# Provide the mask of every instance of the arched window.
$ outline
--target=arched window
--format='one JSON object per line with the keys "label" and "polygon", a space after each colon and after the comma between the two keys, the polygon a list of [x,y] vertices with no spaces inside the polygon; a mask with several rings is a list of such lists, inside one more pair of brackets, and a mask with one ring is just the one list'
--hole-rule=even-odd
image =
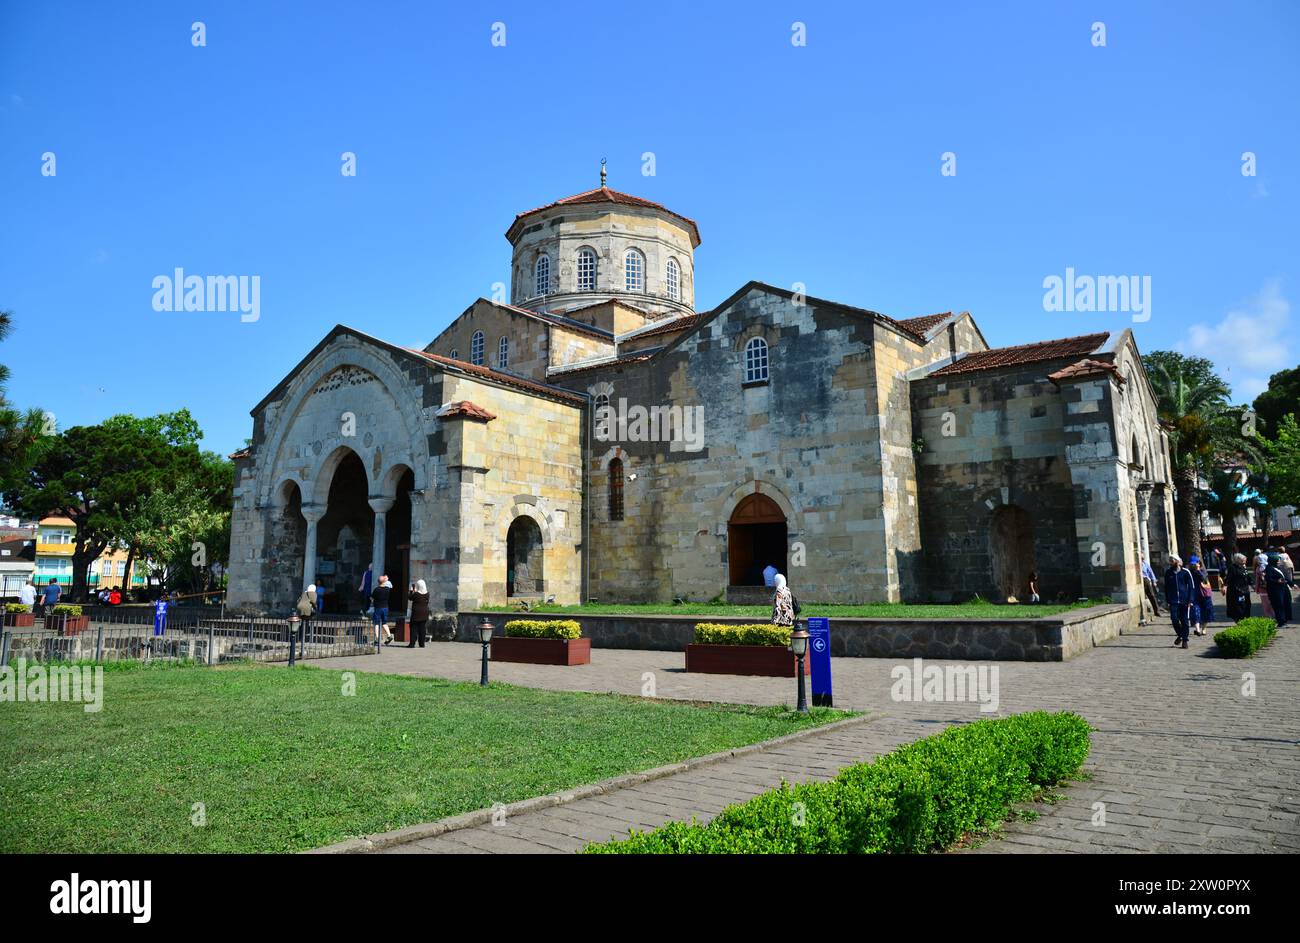
{"label": "arched window", "polygon": [[678,264],[675,259],[670,258],[667,263],[666,270],[666,289],[668,297],[672,300],[676,301],[680,299],[680,274]]}
{"label": "arched window", "polygon": [[606,393],[600,393],[595,397],[593,415],[593,433],[598,441],[606,441],[610,439],[611,431],[610,396]]}
{"label": "arched window", "polygon": [[499,339],[498,348],[498,368],[503,369],[507,368],[509,363],[509,342],[507,336],[503,336]]}
{"label": "arched window", "polygon": [[534,280],[534,296],[541,296],[549,294],[551,289],[550,280],[550,261],[548,255],[540,255],[535,263]]}
{"label": "arched window", "polygon": [[476,331],[473,335],[471,341],[471,364],[482,366],[484,362],[484,355],[485,339],[482,331]]}
{"label": "arched window", "polygon": [[745,383],[767,381],[769,376],[769,354],[768,345],[762,337],[753,337],[747,343],[745,349]]}
{"label": "arched window", "polygon": [[637,249],[629,249],[625,256],[625,290],[631,292],[643,292],[645,288],[645,265],[643,256]]}
{"label": "arched window", "polygon": [[457,348],[452,348],[450,352],[450,358],[454,360],[459,359],[458,350]]}
{"label": "arched window", "polygon": [[578,251],[577,262],[577,291],[592,291],[596,290],[597,257],[595,251],[590,248],[583,248]]}
{"label": "arched window", "polygon": [[609,520],[614,521],[620,521],[624,519],[624,505],[623,486],[624,480],[622,459],[614,458],[609,465],[609,493],[608,500]]}

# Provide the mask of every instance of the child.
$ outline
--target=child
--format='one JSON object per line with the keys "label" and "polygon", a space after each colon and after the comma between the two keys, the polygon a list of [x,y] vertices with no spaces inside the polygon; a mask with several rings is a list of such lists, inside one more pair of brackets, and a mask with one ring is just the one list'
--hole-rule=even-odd
{"label": "child", "polygon": [[1036,571],[1029,573],[1029,581],[1028,585],[1029,591],[1029,600],[1030,604],[1036,604],[1040,603],[1040,597],[1037,584],[1038,580]]}

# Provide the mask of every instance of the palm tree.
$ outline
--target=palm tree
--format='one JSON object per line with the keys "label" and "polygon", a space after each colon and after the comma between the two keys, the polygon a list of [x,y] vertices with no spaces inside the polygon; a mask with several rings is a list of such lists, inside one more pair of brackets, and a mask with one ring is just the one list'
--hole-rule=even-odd
{"label": "palm tree", "polygon": [[1250,488],[1248,476],[1241,471],[1218,468],[1211,471],[1208,476],[1208,488],[1200,492],[1200,509],[1207,512],[1221,521],[1226,554],[1229,559],[1237,552],[1237,516],[1252,509],[1262,509],[1264,504],[1255,491]]}
{"label": "palm tree", "polygon": [[1179,548],[1184,559],[1200,552],[1200,510],[1197,500],[1200,463],[1214,461],[1216,455],[1240,444],[1232,442],[1233,435],[1238,432],[1236,417],[1230,412],[1228,387],[1213,371],[1212,364],[1202,358],[1188,358],[1172,352],[1156,351],[1143,359],[1156,396],[1158,416],[1170,439],[1170,456],[1175,488],[1175,524]]}

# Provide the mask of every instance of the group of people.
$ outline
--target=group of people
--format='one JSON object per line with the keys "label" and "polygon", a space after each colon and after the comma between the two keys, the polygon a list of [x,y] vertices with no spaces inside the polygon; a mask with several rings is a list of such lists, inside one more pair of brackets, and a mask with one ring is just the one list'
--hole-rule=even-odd
{"label": "group of people", "polygon": [[[382,573],[375,583],[372,565],[368,565],[358,589],[362,599],[369,604],[363,615],[371,615],[376,641],[388,646],[395,640],[389,623],[392,598],[394,587],[388,575]],[[409,635],[408,648],[425,647],[428,638],[429,606],[429,592],[423,578],[411,583],[408,592],[408,608],[406,619]],[[310,618],[318,612],[322,601],[318,587],[313,583],[301,594],[295,608],[301,618]]]}
{"label": "group of people", "polygon": [[[1291,589],[1295,584],[1294,564],[1284,548],[1257,551],[1252,567],[1244,554],[1235,553],[1229,565],[1219,550],[1212,551],[1220,572],[1227,571],[1224,586],[1228,617],[1237,622],[1250,616],[1252,608],[1251,591],[1258,593],[1264,616],[1275,619],[1279,629],[1293,620],[1293,602]],[[1175,633],[1175,647],[1188,648],[1189,635],[1205,636],[1214,617],[1213,592],[1205,563],[1197,556],[1190,557],[1186,566],[1178,555],[1170,555],[1170,565],[1164,576],[1164,594]],[[1148,561],[1143,560],[1142,571],[1146,594],[1159,617],[1159,607],[1154,591],[1155,575]]]}
{"label": "group of people", "polygon": [[20,604],[31,607],[34,614],[38,618],[44,616],[46,608],[53,608],[58,603],[63,591],[56,579],[51,578],[45,587],[38,590],[33,582],[29,577],[19,589],[19,600]]}

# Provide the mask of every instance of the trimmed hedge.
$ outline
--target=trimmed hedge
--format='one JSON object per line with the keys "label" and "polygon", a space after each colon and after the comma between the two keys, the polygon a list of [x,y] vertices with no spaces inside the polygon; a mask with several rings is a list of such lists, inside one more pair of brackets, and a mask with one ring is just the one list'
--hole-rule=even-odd
{"label": "trimmed hedge", "polygon": [[905,746],[865,764],[844,768],[833,780],[784,786],[728,808],[707,824],[674,822],[647,833],[632,832],[627,840],[586,846],[584,853],[644,854],[780,853],[785,854],[914,853],[945,849],[966,835],[1003,821],[1012,806],[1078,772],[1089,752],[1089,724],[1072,713],[1032,712],[958,726]]}
{"label": "trimmed hedge", "polygon": [[29,613],[33,611],[31,606],[19,603],[6,603],[4,607],[4,613]]}
{"label": "trimmed hedge", "polygon": [[56,616],[65,615],[69,617],[80,617],[83,613],[82,606],[71,604],[57,604],[46,614]]}
{"label": "trimmed hedge", "polygon": [[581,637],[580,623],[574,620],[512,620],[505,623],[505,634],[510,637],[561,639],[576,639]]}
{"label": "trimmed hedge", "polygon": [[1251,657],[1277,634],[1276,620],[1262,617],[1245,618],[1232,627],[1223,630],[1215,634],[1214,639],[1221,657],[1232,658],[1240,658]]}
{"label": "trimmed hedge", "polygon": [[770,646],[772,647],[789,647],[793,627],[768,624],[743,624],[739,625],[699,623],[694,626],[694,643],[699,644]]}

